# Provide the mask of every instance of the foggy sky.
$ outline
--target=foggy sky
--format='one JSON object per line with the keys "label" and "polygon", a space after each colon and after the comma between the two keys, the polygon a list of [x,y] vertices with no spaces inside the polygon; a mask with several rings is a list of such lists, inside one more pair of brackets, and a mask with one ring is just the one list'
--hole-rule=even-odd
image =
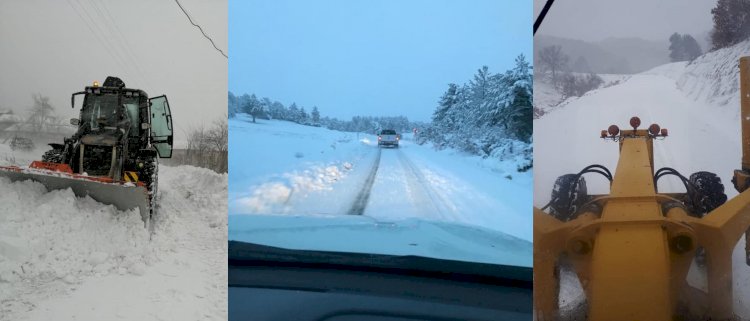
{"label": "foggy sky", "polygon": [[[70,95],[81,90],[95,80],[103,82],[107,75],[119,76],[129,88],[144,89],[150,96],[167,95],[171,106],[177,142],[184,141],[183,134],[187,127],[210,122],[226,115],[226,101],[227,59],[219,54],[196,28],[192,26],[174,1],[59,0],[2,0],[0,6],[0,109],[10,108],[23,115],[32,102],[32,92],[49,96],[60,117],[66,119],[78,117],[78,111],[70,108]],[[220,49],[227,50],[227,0],[180,0],[183,6],[214,40]]]}
{"label": "foggy sky", "polygon": [[[706,32],[712,28],[712,18],[710,11],[716,4],[717,0],[560,0],[556,0],[552,6],[546,18],[536,33],[568,38],[591,41],[603,40],[609,37],[637,37],[649,40],[668,41],[668,37],[674,32],[690,34],[702,43]],[[546,0],[534,0],[534,20],[538,16]]]}
{"label": "foggy sky", "polygon": [[504,72],[513,66],[515,57],[522,53],[531,61],[532,44],[531,33],[532,4],[526,1],[438,1],[428,0],[406,1],[347,1],[339,0],[311,1],[229,1],[229,30],[230,38],[229,89],[236,94],[251,93],[290,105],[293,101],[309,110],[317,104],[322,115],[348,119],[355,115],[390,116],[403,115],[412,120],[428,120],[449,83],[467,83],[482,65],[488,65],[491,72]]}

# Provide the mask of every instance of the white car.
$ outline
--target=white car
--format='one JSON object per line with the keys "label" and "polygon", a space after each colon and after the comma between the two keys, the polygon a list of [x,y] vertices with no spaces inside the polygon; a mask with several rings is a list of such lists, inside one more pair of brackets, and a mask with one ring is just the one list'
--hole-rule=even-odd
{"label": "white car", "polygon": [[388,146],[392,146],[398,148],[400,139],[400,134],[397,134],[395,130],[389,129],[383,129],[378,136],[378,147]]}

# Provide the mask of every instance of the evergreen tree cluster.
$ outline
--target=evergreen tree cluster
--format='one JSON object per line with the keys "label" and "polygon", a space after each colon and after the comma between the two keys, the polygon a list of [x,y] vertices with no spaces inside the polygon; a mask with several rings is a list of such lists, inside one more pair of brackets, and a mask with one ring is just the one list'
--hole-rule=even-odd
{"label": "evergreen tree cluster", "polygon": [[711,10],[713,17],[714,26],[711,32],[711,40],[714,50],[731,46],[740,42],[750,37],[750,0],[718,0],[716,7]]}
{"label": "evergreen tree cluster", "polygon": [[321,122],[320,114],[317,106],[314,106],[309,114],[304,107],[298,107],[294,102],[288,107],[277,101],[272,101],[266,97],[259,99],[255,94],[236,96],[230,91],[228,94],[228,113],[230,118],[234,117],[239,113],[244,113],[253,117],[253,123],[256,118],[285,120],[305,125],[320,126]]}
{"label": "evergreen tree cluster", "polygon": [[287,107],[277,101],[272,101],[268,98],[258,99],[255,94],[244,94],[238,97],[229,91],[228,98],[229,117],[234,118],[239,113],[244,113],[253,117],[253,121],[257,118],[283,120],[309,126],[324,127],[334,130],[349,132],[360,132],[373,134],[383,129],[393,129],[399,132],[411,132],[412,128],[425,126],[422,124],[409,121],[407,117],[402,116],[388,117],[356,116],[349,120],[340,120],[336,118],[322,116],[317,106],[313,106],[312,110],[308,113],[305,108],[293,103]]}
{"label": "evergreen tree cluster", "polygon": [[683,61],[691,61],[703,54],[702,53],[702,49],[698,43],[691,35],[687,34],[682,35],[675,33],[670,36],[669,40],[670,44],[669,48],[670,52],[669,57],[672,62]]}
{"label": "evergreen tree cluster", "polygon": [[355,116],[351,120],[345,121],[327,117],[322,118],[322,122],[326,128],[334,130],[349,132],[359,132],[373,134],[378,133],[384,129],[392,129],[400,133],[411,132],[413,128],[417,128],[423,125],[421,124],[409,121],[407,117],[403,116],[385,117],[359,116]]}
{"label": "evergreen tree cluster", "polygon": [[432,118],[432,123],[417,136],[418,143],[432,142],[436,148],[449,147],[485,157],[494,157],[502,159],[513,158],[521,155],[527,162],[518,170],[526,170],[530,168],[531,160],[532,120],[533,109],[532,104],[532,68],[524,56],[520,55],[516,59],[514,68],[503,73],[492,74],[486,66],[479,69],[470,82],[462,85],[450,84],[440,99]]}

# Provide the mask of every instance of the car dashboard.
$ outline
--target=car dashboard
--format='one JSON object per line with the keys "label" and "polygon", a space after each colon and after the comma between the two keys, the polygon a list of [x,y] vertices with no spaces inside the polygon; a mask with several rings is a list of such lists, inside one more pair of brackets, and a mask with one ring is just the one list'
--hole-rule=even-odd
{"label": "car dashboard", "polygon": [[411,256],[394,256],[351,253],[300,251],[275,248],[267,246],[229,241],[229,320],[300,320],[335,321],[458,320],[532,320],[532,278],[531,268],[453,261]]}

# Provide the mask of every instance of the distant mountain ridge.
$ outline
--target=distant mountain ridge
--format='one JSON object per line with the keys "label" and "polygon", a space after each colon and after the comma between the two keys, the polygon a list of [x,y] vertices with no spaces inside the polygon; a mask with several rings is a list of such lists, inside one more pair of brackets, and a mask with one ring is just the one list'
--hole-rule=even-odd
{"label": "distant mountain ridge", "polygon": [[669,62],[669,44],[667,39],[662,42],[646,40],[639,38],[608,38],[602,41],[592,42],[553,36],[539,35],[534,38],[534,47],[537,52],[542,48],[553,45],[561,46],[564,53],[569,56],[568,68],[574,72],[605,74],[632,74],[642,72]]}

